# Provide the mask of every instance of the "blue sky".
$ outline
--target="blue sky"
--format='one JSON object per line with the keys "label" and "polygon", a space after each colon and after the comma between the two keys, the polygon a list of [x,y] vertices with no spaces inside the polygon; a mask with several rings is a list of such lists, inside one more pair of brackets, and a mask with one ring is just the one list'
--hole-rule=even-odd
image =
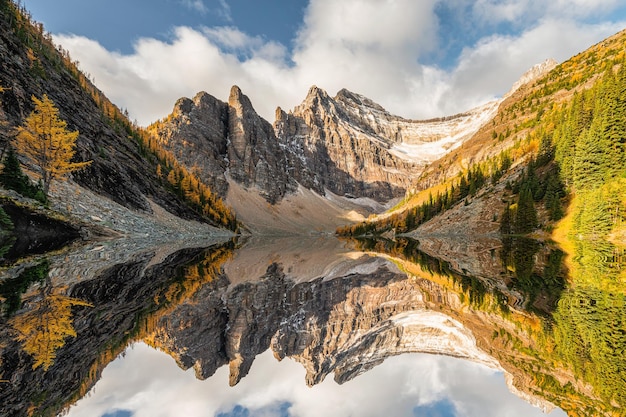
{"label": "blue sky", "polygon": [[176,26],[206,27],[221,26],[235,26],[241,28],[250,35],[276,40],[289,46],[302,20],[308,2],[300,0],[264,2],[263,7],[254,7],[256,3],[249,0],[212,0],[208,1],[180,0],[121,0],[99,1],[69,0],[25,0],[26,6],[38,21],[44,22],[47,30],[53,33],[70,33],[79,34],[98,41],[109,50],[132,53],[132,43],[140,37],[153,37],[163,40],[168,40],[172,28]]}
{"label": "blue sky", "polygon": [[295,0],[256,2],[248,0],[54,0],[23,0],[26,7],[80,63],[81,67],[112,100],[144,125],[168,114],[177,98],[205,91],[225,101],[231,85],[239,85],[261,115],[273,122],[276,105],[288,110],[302,101],[311,85],[317,85],[333,95],[342,87],[366,95],[392,112],[409,118],[427,118],[460,112],[500,96],[531,66],[550,58],[562,61],[626,27],[626,3],[622,0],[497,0]]}

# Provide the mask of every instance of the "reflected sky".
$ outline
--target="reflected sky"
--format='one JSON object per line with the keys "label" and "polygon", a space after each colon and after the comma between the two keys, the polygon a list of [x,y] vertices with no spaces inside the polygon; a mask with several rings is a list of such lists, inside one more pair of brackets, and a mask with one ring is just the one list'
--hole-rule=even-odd
{"label": "reflected sky", "polygon": [[[228,367],[224,366],[206,381],[197,380],[193,370],[184,371],[179,369],[171,357],[142,343],[136,343],[123,355],[105,368],[102,377],[89,394],[69,410],[69,417],[117,417],[192,416],[245,417],[296,416],[301,417],[334,416],[428,416],[441,417],[480,416],[487,417],[544,416],[542,412],[509,391],[503,373],[484,366],[453,358],[423,354],[408,354],[389,358],[383,364],[340,386],[330,378],[311,388],[305,386],[305,368],[289,358],[279,363],[269,350],[257,357],[249,374],[235,387],[228,387]],[[551,416],[566,416],[559,409],[552,411]]]}

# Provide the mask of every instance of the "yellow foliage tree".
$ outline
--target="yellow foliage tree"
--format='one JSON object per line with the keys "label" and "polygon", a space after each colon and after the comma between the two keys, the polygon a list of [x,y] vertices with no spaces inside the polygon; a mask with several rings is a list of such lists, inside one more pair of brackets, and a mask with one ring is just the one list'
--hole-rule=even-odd
{"label": "yellow foliage tree", "polygon": [[92,306],[89,303],[57,294],[45,294],[34,309],[12,319],[12,326],[18,333],[17,340],[21,342],[25,352],[34,358],[33,369],[42,366],[46,372],[54,362],[57,350],[64,346],[67,337],[76,337],[76,332],[73,326],[71,306]]}
{"label": "yellow foliage tree", "polygon": [[37,165],[41,171],[41,178],[44,193],[48,195],[50,185],[53,180],[63,178],[66,174],[83,168],[92,162],[70,162],[75,152],[75,143],[79,134],[79,131],[68,131],[66,122],[59,118],[59,110],[45,94],[41,100],[33,96],[32,99],[35,105],[35,109],[26,119],[23,125],[17,129],[17,141],[16,146],[18,153],[24,155]]}

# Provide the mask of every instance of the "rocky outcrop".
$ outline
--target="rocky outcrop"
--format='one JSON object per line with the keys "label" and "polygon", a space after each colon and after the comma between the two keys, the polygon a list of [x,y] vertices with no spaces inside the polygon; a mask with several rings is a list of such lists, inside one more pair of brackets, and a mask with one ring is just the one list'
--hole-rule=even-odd
{"label": "rocky outcrop", "polygon": [[192,99],[182,98],[177,101],[171,115],[163,123],[164,127],[156,130],[158,139],[165,148],[171,151],[178,160],[183,161],[186,166],[193,167],[198,170],[202,178],[212,189],[221,194],[225,193],[228,187],[223,174],[226,169],[226,161],[228,126],[228,105],[201,91]]}
{"label": "rocky outcrop", "polygon": [[535,65],[528,70],[521,76],[519,80],[515,82],[507,94],[505,94],[505,98],[510,96],[522,86],[528,83],[536,80],[545,75],[557,66],[558,62],[551,58]]}
{"label": "rocky outcrop", "polygon": [[390,141],[375,134],[364,124],[362,119],[353,118],[339,96],[334,99],[330,98],[326,92],[314,86],[310,90],[304,102],[288,114],[278,108],[274,127],[284,148],[289,150],[289,159],[293,174],[301,184],[322,194],[327,189],[338,195],[351,195],[357,197],[369,197],[379,201],[385,201],[402,195],[419,173],[419,165],[401,160],[390,153]]}
{"label": "rocky outcrop", "polygon": [[288,176],[286,155],[276,139],[272,126],[257,114],[250,101],[237,86],[233,86],[227,104],[204,92],[198,93],[193,99],[183,98],[178,100],[171,115],[165,119],[152,125],[150,129],[163,146],[174,154],[178,160],[190,169],[197,171],[205,182],[224,197],[228,189],[228,177],[245,187],[254,187],[271,203],[279,201],[287,192],[295,190],[295,181]]}
{"label": "rocky outcrop", "polygon": [[279,200],[289,191],[294,191],[296,187],[293,177],[289,175],[289,168],[287,164],[287,156],[277,140],[272,126],[255,112],[250,101],[236,85],[231,90],[229,98],[229,117],[228,121],[229,133],[228,137],[230,145],[228,149],[229,170],[228,175],[237,182],[247,187],[254,185],[264,193],[268,201],[273,204]]}

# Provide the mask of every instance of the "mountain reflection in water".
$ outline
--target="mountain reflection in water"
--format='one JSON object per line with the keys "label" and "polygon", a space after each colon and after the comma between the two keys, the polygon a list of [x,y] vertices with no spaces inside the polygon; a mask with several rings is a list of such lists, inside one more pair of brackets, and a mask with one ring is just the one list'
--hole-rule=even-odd
{"label": "mountain reflection in water", "polygon": [[[96,386],[93,394],[80,401],[70,411],[68,417],[87,417],[109,415],[125,410],[134,416],[299,416],[305,417],[330,416],[494,416],[538,416],[544,414],[508,391],[503,374],[479,364],[439,355],[409,354],[389,358],[381,365],[347,383],[340,385],[328,379],[313,387],[307,387],[304,383],[305,372],[300,364],[288,359],[278,362],[269,350],[257,356],[248,376],[234,387],[228,387],[229,370],[223,366],[207,381],[199,381],[191,371],[182,372],[168,356],[143,344],[137,344],[128,350],[123,358],[117,359],[104,370],[102,379]],[[554,411],[550,416],[565,415]]]}
{"label": "mountain reflection in water", "polygon": [[[55,415],[95,388],[95,394],[69,409],[70,415],[290,415],[347,415],[353,410],[365,415],[503,415],[503,409],[523,415],[545,411],[558,407],[584,415],[620,415],[623,356],[623,291],[619,292],[620,269],[613,265],[612,285],[567,288],[563,253],[544,243],[490,240],[418,242],[410,239],[341,242],[333,238],[303,239],[278,238],[217,245],[196,249],[173,245],[147,248],[141,243],[112,244],[50,258],[44,264],[48,277],[23,277],[24,267],[8,270],[11,277],[0,284],[5,316],[0,327],[2,415]],[[48,298],[64,302],[64,323],[49,319],[30,325],[37,311],[50,310]],[[600,313],[610,334],[589,341],[588,319],[597,320]],[[573,281],[585,279],[589,269],[572,267]],[[622,258],[610,251],[603,259],[619,266]],[[190,373],[171,368],[174,363],[205,382],[189,382]],[[112,361],[134,343],[125,358]],[[578,317],[579,304],[586,308],[584,318]],[[11,282],[12,298],[2,291]],[[445,355],[402,355],[421,352]],[[517,395],[493,394],[500,389]]]}

